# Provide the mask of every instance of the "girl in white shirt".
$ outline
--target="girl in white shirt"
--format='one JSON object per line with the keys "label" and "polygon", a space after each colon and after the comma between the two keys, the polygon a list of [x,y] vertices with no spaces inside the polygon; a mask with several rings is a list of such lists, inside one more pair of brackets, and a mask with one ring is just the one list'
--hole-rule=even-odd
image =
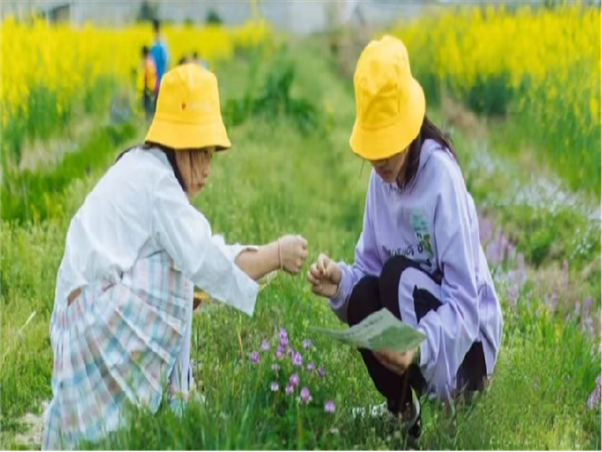
{"label": "girl in white shirt", "polygon": [[120,416],[126,403],[143,404],[155,412],[164,396],[163,389],[168,386],[168,399],[174,408],[178,400],[186,400],[193,382],[189,361],[194,287],[198,286],[211,297],[228,304],[249,315],[253,314],[258,290],[257,279],[278,269],[297,274],[307,257],[307,243],[302,237],[289,235],[263,246],[226,245],[222,237],[213,235],[207,219],[189,201],[202,189],[209,174],[213,153],[230,148],[230,143],[221,117],[217,80],[213,74],[194,63],[176,67],[164,76],[154,119],[143,146],[134,148],[122,154],[89,194],[69,226],[64,255],[58,274],[50,331],[54,360],[52,383],[53,398],[45,414],[42,449],[74,448],[83,440],[95,441],[120,426]]}

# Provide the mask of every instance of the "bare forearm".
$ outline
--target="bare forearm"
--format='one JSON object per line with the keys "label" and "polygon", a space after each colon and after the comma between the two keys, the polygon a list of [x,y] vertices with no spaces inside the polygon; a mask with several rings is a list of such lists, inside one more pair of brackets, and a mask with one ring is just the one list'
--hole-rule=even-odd
{"label": "bare forearm", "polygon": [[243,272],[245,272],[252,280],[257,280],[271,272],[280,269],[280,264],[279,257],[278,242],[276,241],[260,247],[256,250],[245,250],[238,255],[235,262]]}

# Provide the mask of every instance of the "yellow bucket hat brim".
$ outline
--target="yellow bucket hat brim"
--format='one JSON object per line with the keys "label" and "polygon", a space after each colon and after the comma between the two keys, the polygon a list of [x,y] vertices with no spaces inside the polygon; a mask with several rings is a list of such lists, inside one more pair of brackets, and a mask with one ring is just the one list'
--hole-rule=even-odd
{"label": "yellow bucket hat brim", "polygon": [[424,92],[420,84],[412,77],[408,108],[400,113],[396,121],[390,125],[385,127],[370,129],[361,126],[356,119],[349,144],[354,153],[367,160],[382,160],[404,151],[418,136],[423,123],[426,111],[426,101]]}
{"label": "yellow bucket hat brim", "polygon": [[166,146],[175,149],[196,149],[214,146],[219,150],[225,150],[231,148],[231,143],[227,135],[226,128],[221,120],[199,124],[191,124],[172,121],[164,120],[159,117],[155,117],[150,127],[146,137],[146,141]]}

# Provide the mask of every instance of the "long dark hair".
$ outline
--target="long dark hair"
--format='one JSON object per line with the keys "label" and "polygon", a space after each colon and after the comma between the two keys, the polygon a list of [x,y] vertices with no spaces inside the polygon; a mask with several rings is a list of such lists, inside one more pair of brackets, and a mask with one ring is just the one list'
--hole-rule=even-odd
{"label": "long dark hair", "polygon": [[402,180],[397,182],[401,190],[405,190],[411,187],[415,181],[420,164],[421,151],[425,141],[430,139],[438,143],[443,149],[451,154],[456,160],[457,157],[449,136],[442,131],[425,115],[418,137],[410,144],[407,159],[405,172]]}
{"label": "long dark hair", "polygon": [[186,187],[180,170],[177,164],[175,153],[175,149],[160,144],[149,142],[147,141],[141,145],[137,145],[127,149],[118,155],[115,161],[116,164],[125,154],[134,149],[140,149],[148,151],[154,148],[162,151],[166,156],[171,166],[175,176],[179,184],[184,192],[186,192]]}

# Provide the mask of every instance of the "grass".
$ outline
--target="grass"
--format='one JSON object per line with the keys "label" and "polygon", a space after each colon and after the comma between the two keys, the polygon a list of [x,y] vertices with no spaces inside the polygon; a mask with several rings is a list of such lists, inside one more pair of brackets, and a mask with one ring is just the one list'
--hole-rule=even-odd
{"label": "grass", "polygon": [[[358,353],[310,333],[309,326],[338,326],[325,301],[312,296],[303,276],[293,277],[281,274],[259,296],[255,317],[249,318],[221,305],[210,304],[194,318],[192,348],[197,384],[204,389],[206,405],[191,404],[180,419],[164,408],[156,415],[134,410],[127,428],[99,444],[82,446],[112,449],[404,449],[404,436],[386,431],[383,423],[375,419],[353,420],[349,408],[382,402],[366,373]],[[296,96],[312,100],[322,98],[333,107],[333,127],[327,136],[299,131],[294,120],[283,117],[253,117],[228,131],[234,148],[216,157],[208,186],[195,203],[211,221],[214,232],[224,234],[229,242],[262,243],[289,232],[303,234],[310,242],[309,264],[322,250],[337,259],[351,260],[361,224],[369,168],[352,155],[347,144],[354,116],[353,97],[348,85],[333,74],[327,61],[319,56],[321,49],[309,45],[295,48],[296,76],[293,89]],[[471,406],[460,407],[454,423],[443,408],[433,403],[425,404],[423,447],[440,449],[600,449],[600,409],[590,412],[584,404],[600,371],[600,354],[575,319],[553,316],[525,288],[516,307],[508,305],[502,285],[498,290],[504,303],[505,327],[502,347],[495,375],[488,392]],[[44,221],[20,224],[2,220],[1,238],[2,356],[0,375],[2,416],[0,446],[13,448],[19,417],[49,396],[52,358],[48,337],[48,323],[53,303],[54,283],[70,218],[113,158],[106,154],[106,160],[70,181],[53,198],[60,209]],[[296,350],[307,337],[314,343],[311,360],[327,370],[324,379],[303,371],[300,382],[311,390],[313,399],[308,407],[289,402],[281,392],[273,394],[269,386],[274,379],[267,353],[255,367],[248,355],[284,326]],[[223,100],[243,96],[248,67],[242,59],[217,68]],[[476,149],[466,137],[461,155],[466,160]],[[484,193],[489,181],[472,178],[474,191]],[[323,403],[332,399],[338,408],[334,414],[324,412]],[[534,223],[532,232],[546,231],[546,223]],[[36,315],[20,335],[18,331],[34,311]],[[549,254],[544,257],[544,265],[553,261]],[[310,352],[302,351],[306,363]]]}

